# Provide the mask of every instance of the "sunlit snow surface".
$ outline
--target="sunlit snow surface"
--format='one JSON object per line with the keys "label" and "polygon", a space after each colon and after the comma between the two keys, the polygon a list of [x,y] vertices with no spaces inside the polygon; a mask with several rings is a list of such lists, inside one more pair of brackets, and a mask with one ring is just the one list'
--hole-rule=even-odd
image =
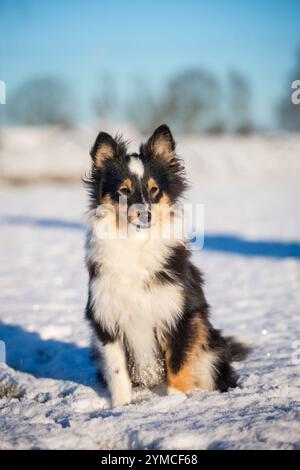
{"label": "sunlit snow surface", "polygon": [[207,297],[212,309],[212,322],[227,334],[235,334],[254,345],[254,351],[247,361],[238,365],[240,377],[239,387],[224,394],[216,392],[193,392],[187,396],[179,395],[166,396],[145,390],[135,390],[133,404],[111,410],[107,391],[97,384],[94,367],[89,358],[89,331],[83,317],[87,293],[87,277],[83,263],[85,194],[80,185],[55,185],[0,188],[0,338],[6,342],[8,366],[0,365],[0,390],[11,387],[20,398],[0,398],[0,447],[6,449],[99,449],[106,448],[189,449],[283,449],[300,448],[300,350],[300,303],[300,187],[292,174],[290,179],[231,179],[212,181],[194,176],[194,184],[190,196],[194,202],[205,203],[205,219],[206,249],[194,254],[195,263],[205,272]]}

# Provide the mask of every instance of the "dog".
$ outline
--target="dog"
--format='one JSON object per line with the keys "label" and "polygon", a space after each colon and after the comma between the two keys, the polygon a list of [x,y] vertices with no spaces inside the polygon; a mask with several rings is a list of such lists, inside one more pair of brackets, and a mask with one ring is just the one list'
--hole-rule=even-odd
{"label": "dog", "polygon": [[[99,372],[104,368],[104,377],[109,389],[113,407],[129,404],[132,399],[132,388],[135,384],[150,387],[160,384],[165,385],[167,393],[187,393],[194,389],[226,391],[237,384],[237,375],[232,365],[232,361],[245,359],[250,349],[232,337],[224,337],[209,321],[209,308],[203,290],[203,276],[191,260],[191,252],[187,241],[181,236],[149,237],[155,213],[159,235],[166,226],[171,227],[175,219],[172,209],[188,187],[182,160],[177,156],[175,142],[170,129],[164,124],[157,128],[147,142],[140,145],[139,153],[127,153],[128,144],[118,134],[115,138],[104,132],[100,132],[91,150],[91,171],[85,180],[89,194],[88,229],[86,245],[86,264],[89,275],[89,284],[86,317],[92,329],[94,356],[99,363]],[[129,223],[131,232],[126,227],[124,236],[118,236],[121,231],[121,218]],[[103,236],[108,227],[114,236]]]}

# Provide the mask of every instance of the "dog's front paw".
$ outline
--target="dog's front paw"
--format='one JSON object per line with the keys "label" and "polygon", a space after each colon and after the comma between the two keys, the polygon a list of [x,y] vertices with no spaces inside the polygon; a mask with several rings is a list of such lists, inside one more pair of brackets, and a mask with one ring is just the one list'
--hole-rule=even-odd
{"label": "dog's front paw", "polygon": [[114,408],[130,404],[131,402],[131,395],[125,396],[123,393],[122,396],[120,396],[112,397],[111,402],[112,400],[112,408]]}
{"label": "dog's front paw", "polygon": [[129,387],[130,386],[127,387],[113,392],[111,398],[112,403],[112,407],[115,408],[121,406],[126,405],[131,403],[132,394],[131,393],[131,386]]}

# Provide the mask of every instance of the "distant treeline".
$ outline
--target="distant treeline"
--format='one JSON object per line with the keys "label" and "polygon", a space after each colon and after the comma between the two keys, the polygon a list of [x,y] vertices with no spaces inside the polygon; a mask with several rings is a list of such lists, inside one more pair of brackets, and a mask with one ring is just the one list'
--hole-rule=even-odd
{"label": "distant treeline", "polygon": [[[180,72],[169,79],[159,92],[153,90],[145,80],[136,81],[128,100],[120,100],[114,77],[104,74],[99,77],[90,103],[95,117],[114,122],[116,115],[132,123],[143,133],[147,133],[160,123],[167,122],[178,133],[204,133],[219,134],[227,132],[242,134],[248,134],[258,129],[254,121],[251,107],[252,99],[251,85],[245,76],[236,71],[231,71],[228,75],[225,86],[211,73],[198,67]],[[59,78],[46,76],[33,78],[24,83],[7,99],[6,110],[7,121],[14,124],[33,125],[57,124],[68,126],[73,125],[78,115],[75,101],[71,86]],[[300,105],[296,106],[291,100],[291,82],[300,78],[300,54],[299,52],[295,69],[290,78],[280,103],[274,106],[279,128],[294,131],[300,131]]]}

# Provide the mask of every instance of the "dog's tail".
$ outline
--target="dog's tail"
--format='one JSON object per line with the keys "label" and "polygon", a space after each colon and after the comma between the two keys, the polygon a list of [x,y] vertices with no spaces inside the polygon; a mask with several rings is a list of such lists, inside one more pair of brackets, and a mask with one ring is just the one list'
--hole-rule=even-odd
{"label": "dog's tail", "polygon": [[252,351],[254,349],[250,346],[239,341],[234,337],[233,336],[225,337],[229,351],[231,358],[232,361],[240,361],[244,360]]}

